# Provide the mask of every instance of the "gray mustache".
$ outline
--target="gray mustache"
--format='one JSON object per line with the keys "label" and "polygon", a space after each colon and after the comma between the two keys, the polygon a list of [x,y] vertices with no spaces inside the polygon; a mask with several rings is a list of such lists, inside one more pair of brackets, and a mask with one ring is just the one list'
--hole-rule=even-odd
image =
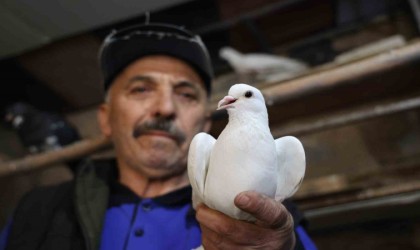
{"label": "gray mustache", "polygon": [[186,135],[180,130],[177,127],[172,120],[167,119],[163,118],[159,118],[157,119],[151,120],[138,125],[133,131],[133,137],[136,138],[142,135],[151,131],[163,131],[167,133],[175,139],[179,144],[185,141],[186,139]]}

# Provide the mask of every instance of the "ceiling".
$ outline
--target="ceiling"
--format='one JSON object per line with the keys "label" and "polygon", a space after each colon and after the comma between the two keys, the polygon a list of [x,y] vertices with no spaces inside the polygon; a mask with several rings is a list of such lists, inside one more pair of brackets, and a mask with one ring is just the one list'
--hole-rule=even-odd
{"label": "ceiling", "polygon": [[62,0],[53,1],[49,0],[38,1],[16,0],[5,0],[0,2],[0,67],[3,71],[0,75],[0,81],[4,86],[8,86],[7,91],[0,91],[0,115],[7,106],[18,101],[29,103],[39,109],[48,111],[65,112],[73,111],[94,106],[101,102],[103,98],[102,78],[98,64],[98,51],[102,40],[111,30],[144,22],[146,12],[151,13],[150,22],[169,22],[180,25],[186,25],[190,30],[202,26],[218,18],[215,0],[204,1],[182,0],[133,1],[95,0],[80,1]]}
{"label": "ceiling", "polygon": [[[402,8],[397,0],[387,0],[385,5],[382,0],[362,1],[358,9],[337,6],[331,3],[347,3],[349,0],[228,0],[165,0],[145,1],[87,0],[83,1],[61,0],[44,0],[40,1],[18,0],[2,0],[0,4],[0,67],[2,71],[0,82],[7,87],[7,91],[0,91],[0,113],[8,105],[17,101],[26,102],[42,110],[62,112],[73,112],[93,107],[103,100],[102,78],[98,65],[97,53],[103,38],[112,30],[144,22],[144,13],[149,10],[152,22],[166,22],[184,26],[200,34],[208,47],[215,71],[219,75],[229,72],[230,68],[218,55],[220,47],[229,45],[243,52],[268,51],[276,49],[275,54],[285,54],[309,62],[316,57],[314,65],[324,63],[337,53],[332,48],[331,37],[338,32],[347,32],[346,23],[343,29],[337,22],[342,13],[346,14],[345,22],[355,29],[362,25],[366,20],[378,14],[386,14]],[[395,30],[391,25],[391,29],[379,30],[375,29],[369,33],[376,35],[392,34]],[[371,4],[376,12],[360,10],[371,10]]]}
{"label": "ceiling", "polygon": [[13,56],[32,49],[40,47],[51,42],[119,21],[123,21],[132,17],[140,15],[148,11],[155,11],[182,3],[192,1],[190,0],[160,0],[148,1],[126,0],[122,1],[112,0],[87,0],[83,1],[61,0],[44,0],[40,1],[24,0],[4,0],[0,2],[0,31],[1,35],[0,44],[0,59]]}

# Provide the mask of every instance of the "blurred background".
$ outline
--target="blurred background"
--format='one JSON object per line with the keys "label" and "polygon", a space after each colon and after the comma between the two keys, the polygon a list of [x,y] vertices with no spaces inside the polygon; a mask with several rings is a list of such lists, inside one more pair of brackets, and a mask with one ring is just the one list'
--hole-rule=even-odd
{"label": "blurred background", "polygon": [[[201,35],[210,51],[217,77],[215,81],[211,100],[213,108],[234,82],[245,82],[256,86],[264,92],[269,110],[270,124],[274,136],[294,135],[303,142],[307,156],[307,173],[301,188],[293,198],[307,218],[309,233],[320,249],[420,249],[420,1],[416,0],[199,0],[170,0],[141,1],[91,0],[81,1],[59,0],[30,1],[26,0],[3,0],[0,4],[0,106],[1,114],[0,137],[0,228],[4,225],[20,197],[33,187],[58,183],[71,179],[78,162],[84,157],[105,157],[113,154],[109,143],[101,139],[96,122],[96,107],[102,101],[103,93],[97,55],[101,40],[113,29],[145,22],[145,13],[149,11],[151,22],[167,22],[184,26]],[[227,114],[214,111],[212,135],[217,136],[226,124]]]}

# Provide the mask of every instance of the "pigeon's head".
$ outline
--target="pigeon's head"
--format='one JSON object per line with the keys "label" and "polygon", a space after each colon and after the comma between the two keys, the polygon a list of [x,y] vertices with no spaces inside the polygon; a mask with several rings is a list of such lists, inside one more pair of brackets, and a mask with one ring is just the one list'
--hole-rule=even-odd
{"label": "pigeon's head", "polygon": [[266,109],[265,102],[264,98],[261,92],[256,88],[246,84],[240,83],[241,84],[236,84],[231,87],[228,93],[228,95],[223,98],[218,104],[218,110],[224,109],[231,110],[237,110],[240,112],[247,112],[266,113]]}
{"label": "pigeon's head", "polygon": [[13,128],[19,128],[23,123],[28,116],[33,112],[34,112],[34,108],[31,106],[25,103],[21,102],[17,102],[10,105],[4,110],[4,122],[5,122],[7,126],[9,126]]}
{"label": "pigeon's head", "polygon": [[234,49],[230,47],[222,47],[219,51],[219,56],[224,59],[226,60],[232,57],[233,56],[240,56],[240,53]]}

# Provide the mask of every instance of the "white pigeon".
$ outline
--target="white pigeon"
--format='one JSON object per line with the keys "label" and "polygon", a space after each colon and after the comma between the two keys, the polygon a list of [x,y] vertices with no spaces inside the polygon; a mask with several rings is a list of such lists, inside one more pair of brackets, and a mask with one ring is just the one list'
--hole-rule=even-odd
{"label": "white pigeon", "polygon": [[294,194],[300,185],[305,172],[305,156],[303,147],[299,140],[291,136],[287,136],[274,140],[269,128],[267,110],[262,93],[254,87],[244,84],[235,84],[230,88],[228,96],[226,96],[219,102],[218,109],[227,109],[229,116],[229,122],[217,140],[205,133],[199,133],[194,137],[190,146],[188,158],[188,173],[193,192],[193,203],[194,209],[200,203],[204,203],[209,207],[222,212],[236,219],[252,221],[256,219],[234,206],[234,199],[240,192],[252,190],[259,192],[280,201]]}
{"label": "white pigeon", "polygon": [[258,74],[277,74],[281,73],[288,74],[298,73],[308,69],[308,66],[304,63],[298,60],[282,56],[267,54],[259,53],[255,53],[243,54],[236,50],[230,47],[222,47],[219,51],[219,56],[227,61],[232,67],[236,73],[243,74],[255,73]]}

